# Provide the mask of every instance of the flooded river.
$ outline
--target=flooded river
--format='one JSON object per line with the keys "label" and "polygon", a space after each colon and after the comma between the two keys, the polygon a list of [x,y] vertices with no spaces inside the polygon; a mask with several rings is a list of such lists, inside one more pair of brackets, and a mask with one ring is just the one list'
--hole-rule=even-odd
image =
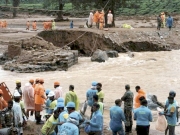
{"label": "flooded river", "polygon": [[79,57],[79,63],[71,68],[67,71],[44,72],[40,73],[18,73],[7,71],[0,69],[0,82],[5,82],[11,91],[13,91],[15,87],[15,81],[18,79],[22,81],[22,86],[31,78],[44,78],[45,82],[44,86],[47,88],[53,89],[53,81],[60,81],[62,88],[63,86],[64,93],[68,91],[68,86],[71,84],[75,85],[75,91],[77,92],[81,102],[85,101],[85,94],[87,89],[91,86],[91,82],[95,80],[102,83],[105,94],[105,102],[109,104],[113,103],[116,98],[120,98],[125,91],[123,86],[126,84],[131,84],[131,90],[135,93],[134,87],[139,84],[147,93],[156,94],[160,101],[164,101],[167,97],[170,90],[176,90],[177,94],[176,100],[180,102],[180,95],[179,91],[180,87],[180,66],[179,62],[180,58],[180,50],[173,50],[175,51],[163,52],[143,52],[135,53],[135,57],[131,58],[126,54],[119,54],[119,58],[110,58],[106,63],[101,63],[91,62],[90,58],[84,57]]}

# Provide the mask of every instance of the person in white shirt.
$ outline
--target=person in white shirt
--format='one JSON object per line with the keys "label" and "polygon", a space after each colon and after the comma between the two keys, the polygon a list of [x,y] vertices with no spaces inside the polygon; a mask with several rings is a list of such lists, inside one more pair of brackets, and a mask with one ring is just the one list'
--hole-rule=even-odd
{"label": "person in white shirt", "polygon": [[113,17],[113,13],[112,15],[111,10],[109,10],[109,13],[107,15],[107,20],[108,28],[111,27],[112,27]]}

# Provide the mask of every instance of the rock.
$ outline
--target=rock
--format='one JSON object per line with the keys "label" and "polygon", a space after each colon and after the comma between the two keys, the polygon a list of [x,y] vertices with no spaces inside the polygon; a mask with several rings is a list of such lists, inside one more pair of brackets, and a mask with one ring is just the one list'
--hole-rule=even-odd
{"label": "rock", "polygon": [[93,54],[91,58],[91,61],[104,62],[107,60],[108,60],[108,56],[106,52],[99,49],[97,49]]}
{"label": "rock", "polygon": [[84,28],[84,25],[80,25],[79,28]]}
{"label": "rock", "polygon": [[131,57],[131,58],[135,56],[134,53],[129,51],[130,52],[127,52],[129,57]]}
{"label": "rock", "polygon": [[13,58],[16,56],[19,56],[21,53],[21,46],[19,45],[9,45],[8,48],[8,55],[7,53],[8,57]]}
{"label": "rock", "polygon": [[118,57],[118,52],[116,51],[106,51],[106,52],[109,58],[110,57],[111,58]]}

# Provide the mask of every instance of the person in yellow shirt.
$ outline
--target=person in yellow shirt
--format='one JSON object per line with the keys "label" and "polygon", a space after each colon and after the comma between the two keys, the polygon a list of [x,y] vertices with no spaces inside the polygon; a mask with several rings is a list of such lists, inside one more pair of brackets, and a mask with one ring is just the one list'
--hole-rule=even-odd
{"label": "person in yellow shirt", "polygon": [[50,101],[51,99],[51,102],[48,110],[48,114],[52,114],[53,112],[53,111],[57,105],[57,100],[55,100],[54,95],[55,97],[55,93],[52,91],[50,91],[48,95],[49,99]]}
{"label": "person in yellow shirt", "polygon": [[43,126],[41,130],[41,133],[44,135],[56,135],[55,131],[54,130],[57,125],[58,121],[59,111],[57,110],[55,110],[53,115],[51,115],[51,116],[46,122]]}
{"label": "person in yellow shirt", "polygon": [[69,88],[69,92],[66,94],[65,99],[65,104],[66,106],[68,102],[74,102],[75,104],[75,110],[77,111],[79,108],[79,100],[76,93],[74,91],[74,85],[70,85]]}
{"label": "person in yellow shirt", "polygon": [[101,83],[97,83],[97,86],[96,87],[98,91],[97,96],[98,94],[99,100],[98,101],[103,103],[104,97],[104,92],[102,90],[102,84]]}

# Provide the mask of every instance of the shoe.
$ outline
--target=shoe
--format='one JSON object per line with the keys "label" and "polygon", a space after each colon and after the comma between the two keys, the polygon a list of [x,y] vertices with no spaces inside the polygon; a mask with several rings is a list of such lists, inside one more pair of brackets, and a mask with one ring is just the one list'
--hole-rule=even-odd
{"label": "shoe", "polygon": [[35,123],[37,124],[44,124],[44,122],[42,121],[38,122]]}

